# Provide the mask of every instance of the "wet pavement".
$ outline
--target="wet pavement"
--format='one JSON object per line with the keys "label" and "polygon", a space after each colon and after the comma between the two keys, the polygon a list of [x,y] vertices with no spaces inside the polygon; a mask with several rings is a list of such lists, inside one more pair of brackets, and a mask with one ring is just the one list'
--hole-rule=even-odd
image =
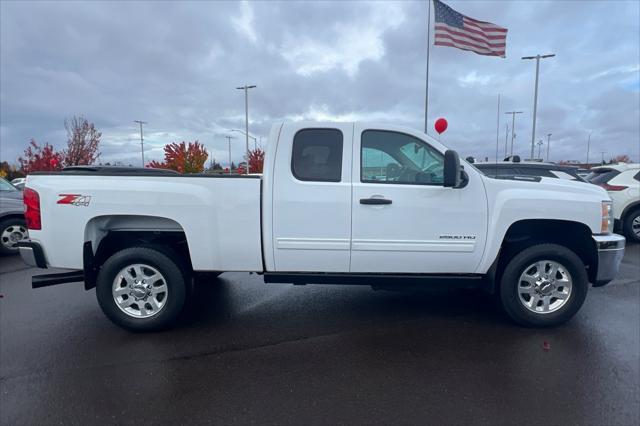
{"label": "wet pavement", "polygon": [[186,316],[169,332],[133,335],[112,325],[101,313],[93,290],[85,292],[79,282],[35,290],[30,289],[30,276],[41,271],[27,268],[18,257],[0,258],[0,411],[0,424],[297,424],[586,424],[631,425],[640,423],[640,245],[629,246],[617,280],[604,288],[592,288],[582,309],[570,324],[554,329],[526,329],[513,325],[495,308],[490,297],[473,291],[379,292],[361,286],[315,286],[265,285],[260,276],[230,272],[199,288]]}

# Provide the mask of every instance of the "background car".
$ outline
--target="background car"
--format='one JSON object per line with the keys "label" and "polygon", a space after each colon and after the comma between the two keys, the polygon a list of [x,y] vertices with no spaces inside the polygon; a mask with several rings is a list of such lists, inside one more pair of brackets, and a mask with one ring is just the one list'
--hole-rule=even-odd
{"label": "background car", "polygon": [[22,192],[17,189],[3,178],[0,178],[0,254],[7,255],[18,254],[18,250],[15,246],[17,242],[27,238],[28,236],[24,216],[23,197]]}
{"label": "background car", "polygon": [[640,242],[640,163],[630,164],[621,163],[596,167],[592,168],[591,172],[587,178],[591,183],[601,186],[607,191],[613,202],[614,217],[616,221],[616,225],[617,229],[621,229],[629,241]]}
{"label": "background car", "polygon": [[497,163],[475,163],[474,165],[486,175],[490,177],[499,177],[530,176],[545,177],[578,181],[586,181],[578,175],[578,168],[572,166],[560,165],[552,163],[532,162],[516,162],[506,161]]}

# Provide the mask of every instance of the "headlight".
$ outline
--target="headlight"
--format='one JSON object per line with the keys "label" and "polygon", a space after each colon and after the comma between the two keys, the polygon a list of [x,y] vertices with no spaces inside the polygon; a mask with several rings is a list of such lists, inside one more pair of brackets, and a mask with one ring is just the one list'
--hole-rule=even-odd
{"label": "headlight", "polygon": [[613,232],[614,217],[613,213],[612,202],[607,200],[608,201],[602,201],[601,206],[602,215],[601,218],[601,234],[608,234]]}

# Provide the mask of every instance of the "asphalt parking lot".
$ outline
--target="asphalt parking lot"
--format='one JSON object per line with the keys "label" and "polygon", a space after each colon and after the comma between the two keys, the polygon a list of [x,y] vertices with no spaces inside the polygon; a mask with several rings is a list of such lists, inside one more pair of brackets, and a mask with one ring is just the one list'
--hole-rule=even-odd
{"label": "asphalt parking lot", "polygon": [[208,285],[198,287],[196,299],[179,325],[168,332],[133,335],[112,325],[100,312],[93,290],[85,292],[79,283],[32,290],[29,279],[37,270],[27,268],[18,257],[0,258],[0,422],[4,425],[31,424],[347,424],[611,424],[630,425],[640,422],[640,245],[629,246],[617,280],[606,287],[591,289],[584,306],[572,323],[550,330],[525,329],[511,324],[484,295],[469,291],[377,292],[367,287],[265,285],[259,276],[229,272]]}

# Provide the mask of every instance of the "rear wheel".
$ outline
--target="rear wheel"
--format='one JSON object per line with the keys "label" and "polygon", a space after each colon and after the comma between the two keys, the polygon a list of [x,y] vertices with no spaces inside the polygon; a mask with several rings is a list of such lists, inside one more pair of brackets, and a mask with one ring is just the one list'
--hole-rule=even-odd
{"label": "rear wheel", "polygon": [[15,246],[18,242],[27,238],[28,234],[25,219],[18,217],[13,218],[8,218],[0,221],[0,254],[7,255],[19,254],[19,249]]}
{"label": "rear wheel", "polygon": [[636,210],[628,213],[624,219],[623,226],[623,230],[626,237],[629,241],[640,242],[640,209],[636,209]]}
{"label": "rear wheel", "polygon": [[187,288],[187,275],[183,269],[167,255],[154,249],[145,247],[134,247],[117,252],[104,263],[97,278],[96,293],[98,301],[105,315],[116,324],[131,331],[151,331],[163,329],[171,325],[181,312],[185,303]]}
{"label": "rear wheel", "polygon": [[582,305],[586,297],[588,286],[588,279],[585,268],[580,258],[572,251],[565,247],[553,244],[540,244],[525,249],[511,259],[503,272],[500,285],[500,298],[503,308],[512,319],[524,326],[547,327],[559,325],[571,319]]}

